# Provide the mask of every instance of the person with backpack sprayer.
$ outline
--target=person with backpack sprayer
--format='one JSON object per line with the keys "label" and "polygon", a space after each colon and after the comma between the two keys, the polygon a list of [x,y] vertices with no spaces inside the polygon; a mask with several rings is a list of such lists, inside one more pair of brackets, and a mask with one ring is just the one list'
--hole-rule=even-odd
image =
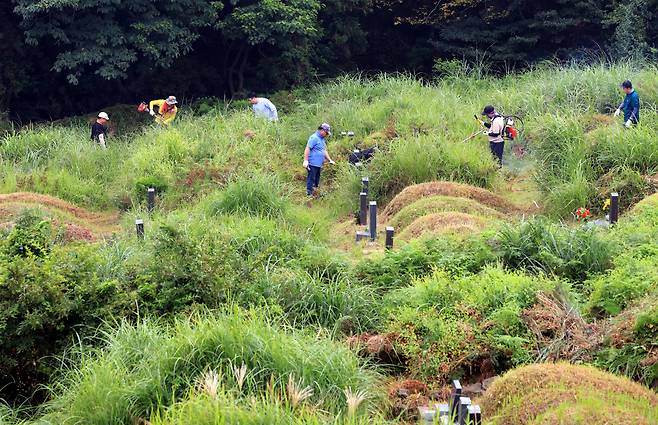
{"label": "person with backpack sprayer", "polygon": [[493,106],[489,105],[483,109],[482,115],[486,115],[490,121],[489,123],[482,121],[479,122],[487,129],[482,134],[488,136],[492,155],[496,158],[500,168],[502,168],[502,166],[504,147],[505,131],[507,124],[505,117],[498,114]]}
{"label": "person with backpack sprayer", "polygon": [[621,87],[626,96],[623,102],[619,106],[613,115],[616,117],[620,116],[622,109],[624,112],[625,128],[631,128],[635,123],[635,125],[639,123],[640,101],[639,95],[633,88],[631,81],[627,80],[621,84]]}
{"label": "person with backpack sprayer", "polygon": [[[160,124],[169,125],[175,118],[177,114],[177,100],[175,96],[170,96],[166,99],[152,100],[149,104],[147,109],[145,103],[143,103],[138,107],[138,111],[143,112],[148,111],[150,115],[154,117],[156,123]],[[157,105],[158,109],[157,114],[154,109]]]}

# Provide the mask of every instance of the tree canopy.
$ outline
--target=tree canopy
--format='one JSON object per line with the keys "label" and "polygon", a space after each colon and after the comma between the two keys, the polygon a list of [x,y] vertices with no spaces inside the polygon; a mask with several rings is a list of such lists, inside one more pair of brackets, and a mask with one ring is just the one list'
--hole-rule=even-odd
{"label": "tree canopy", "polygon": [[51,118],[83,112],[114,103],[132,102],[171,91],[182,97],[240,95],[248,89],[270,92],[320,78],[355,71],[407,71],[429,76],[436,59],[483,60],[490,69],[520,68],[544,59],[581,59],[596,57],[637,60],[658,57],[658,0],[575,0],[445,0],[441,1],[419,0],[167,0],[12,0],[0,3],[0,54],[0,110],[25,120]]}

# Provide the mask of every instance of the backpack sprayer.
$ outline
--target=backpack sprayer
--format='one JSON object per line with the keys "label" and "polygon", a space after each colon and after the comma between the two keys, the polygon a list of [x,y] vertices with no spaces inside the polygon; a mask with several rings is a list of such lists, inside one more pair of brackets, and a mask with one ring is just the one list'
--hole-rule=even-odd
{"label": "backpack sprayer", "polygon": [[[516,116],[501,116],[503,115],[494,117],[494,118],[501,117],[504,119],[503,136],[505,139],[513,141],[517,139],[520,133],[519,128],[514,124],[519,121],[523,126],[523,122],[521,118]],[[467,142],[480,135],[486,134],[486,130],[482,124],[482,122],[475,113],[474,118],[480,125],[480,129],[479,129],[468,137],[461,142],[463,143]]]}

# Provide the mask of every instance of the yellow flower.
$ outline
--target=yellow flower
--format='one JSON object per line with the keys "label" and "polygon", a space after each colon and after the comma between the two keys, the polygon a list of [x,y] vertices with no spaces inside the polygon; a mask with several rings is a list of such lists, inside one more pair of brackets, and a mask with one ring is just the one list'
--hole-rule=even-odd
{"label": "yellow flower", "polygon": [[606,199],[606,200],[603,205],[603,209],[604,211],[609,209],[610,207],[611,200],[610,199]]}

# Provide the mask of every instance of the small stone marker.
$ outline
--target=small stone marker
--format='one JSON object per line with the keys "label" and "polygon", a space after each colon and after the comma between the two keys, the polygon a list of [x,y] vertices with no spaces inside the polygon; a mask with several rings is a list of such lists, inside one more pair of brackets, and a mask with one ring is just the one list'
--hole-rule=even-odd
{"label": "small stone marker", "polygon": [[482,425],[481,410],[479,405],[476,405],[472,406],[468,406],[468,425]]}
{"label": "small stone marker", "polygon": [[148,213],[152,213],[155,208],[155,188],[149,188],[147,192],[147,209]]}
{"label": "small stone marker", "polygon": [[135,221],[136,229],[136,233],[138,238],[140,239],[144,239],[145,234],[144,231],[144,222],[142,219],[138,219]]}
{"label": "small stone marker", "polygon": [[610,224],[615,224],[618,222],[619,212],[619,196],[617,192],[613,192],[610,196],[610,205],[609,220]]}
{"label": "small stone marker", "polygon": [[467,420],[468,416],[468,407],[471,406],[471,399],[468,397],[460,397],[459,402],[457,416],[457,420],[459,425],[466,425]]}
{"label": "small stone marker", "polygon": [[365,240],[370,238],[370,233],[365,231],[358,231],[356,234],[356,242],[361,242],[359,241]]}
{"label": "small stone marker", "polygon": [[377,202],[372,200],[369,204],[370,220],[369,227],[370,231],[370,235],[371,241],[375,241],[377,238]]}
{"label": "small stone marker", "polygon": [[435,422],[436,414],[436,410],[420,406],[422,407],[418,407],[419,415],[421,422],[421,424],[425,425],[434,424]]}
{"label": "small stone marker", "polygon": [[393,248],[394,240],[394,227],[386,227],[386,243],[385,245],[387,250],[391,250]]}

